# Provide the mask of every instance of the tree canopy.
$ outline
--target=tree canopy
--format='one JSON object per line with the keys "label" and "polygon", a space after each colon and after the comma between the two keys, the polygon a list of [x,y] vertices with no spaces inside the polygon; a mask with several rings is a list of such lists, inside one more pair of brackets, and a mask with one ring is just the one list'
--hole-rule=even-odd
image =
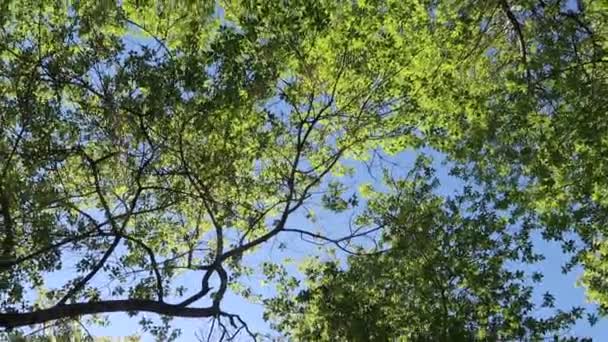
{"label": "tree canopy", "polygon": [[[560,337],[585,314],[583,308],[557,309],[549,292],[539,304],[531,294],[543,276],[524,267],[544,258],[535,248],[533,234],[561,243],[570,258],[563,272],[583,266],[582,284],[600,311],[585,313],[593,323],[608,310],[606,221],[608,217],[607,169],[608,125],[605,116],[608,105],[608,2],[601,0],[529,0],[189,1],[57,1],[5,0],[0,11],[0,324],[6,330],[117,312],[159,314],[164,325],[156,328],[143,319],[143,326],[165,341],[177,336],[169,331],[171,317],[206,318],[220,340],[257,334],[238,310],[224,304],[228,292],[265,303],[266,317],[278,331],[296,340],[503,340]],[[255,266],[245,261],[283,235],[310,240],[310,257],[302,261],[301,274],[290,269],[280,260]],[[427,152],[443,155],[444,166],[461,187],[451,194],[442,193]],[[320,232],[310,229],[317,220],[315,210],[337,216],[352,215],[353,224]],[[254,273],[277,285],[274,295],[263,299],[243,279]],[[408,170],[391,171],[390,164],[410,150],[422,155]],[[382,180],[373,185],[362,182],[365,171]],[[198,280],[196,289],[182,286],[185,278]]]}

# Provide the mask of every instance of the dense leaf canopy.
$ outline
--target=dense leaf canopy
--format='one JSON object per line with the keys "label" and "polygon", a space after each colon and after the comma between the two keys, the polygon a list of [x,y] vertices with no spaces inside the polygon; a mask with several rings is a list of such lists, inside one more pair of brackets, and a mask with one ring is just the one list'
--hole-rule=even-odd
{"label": "dense leaf canopy", "polygon": [[387,179],[389,192],[375,194],[370,199],[367,208],[357,220],[373,223],[384,228],[381,238],[390,248],[382,254],[348,256],[348,268],[343,270],[335,260],[323,262],[317,259],[304,265],[307,287],[294,293],[295,288],[283,287],[279,296],[266,300],[268,316],[276,321],[275,327],[299,340],[387,341],[396,339],[434,341],[499,340],[539,340],[549,333],[560,331],[582,315],[581,308],[558,312],[552,317],[539,318],[536,312],[540,307],[553,307],[550,296],[539,307],[532,302],[533,284],[542,281],[542,274],[536,273],[529,275],[521,269],[507,266],[531,264],[543,257],[530,249],[529,233],[535,228],[528,217],[516,224],[506,216],[497,214],[494,200],[468,187],[454,197],[442,198],[432,192],[440,185],[427,160],[421,159],[406,179]]}
{"label": "dense leaf canopy", "polygon": [[[203,1],[178,2],[162,1],[50,1],[12,0],[0,4],[0,326],[8,329],[115,312],[161,314],[164,327],[154,327],[144,319],[144,327],[164,339],[175,337],[167,329],[171,317],[209,318],[220,340],[241,332],[256,336],[237,309],[223,305],[229,291],[266,303],[266,316],[279,331],[297,340],[380,340],[534,339],[563,334],[584,312],[578,307],[540,317],[537,310],[553,308],[553,297],[546,293],[543,303],[534,302],[532,293],[542,274],[524,272],[525,266],[543,259],[534,248],[532,234],[560,242],[572,258],[563,271],[583,265],[582,282],[602,315],[608,310],[606,221],[608,217],[608,123],[604,118],[608,107],[608,3],[603,0],[531,0]],[[285,234],[334,247],[336,252],[312,249],[300,275],[289,272],[281,260],[256,266],[244,260]],[[440,193],[430,162],[422,156],[405,177],[389,173],[389,165],[408,151],[433,151],[449,160],[443,167],[463,185],[452,196]],[[353,214],[355,227],[338,227],[329,232],[316,232],[304,226],[315,222],[314,205],[335,216]],[[279,286],[271,298],[252,297],[242,277],[257,271]],[[383,184],[361,184],[364,167],[384,179]],[[184,288],[182,279],[196,279],[197,288]],[[302,229],[289,225],[297,219]]]}

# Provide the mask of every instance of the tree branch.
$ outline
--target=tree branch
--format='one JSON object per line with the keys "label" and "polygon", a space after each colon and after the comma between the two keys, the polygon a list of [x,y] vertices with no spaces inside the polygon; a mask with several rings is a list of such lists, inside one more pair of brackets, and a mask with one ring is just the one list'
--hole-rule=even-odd
{"label": "tree branch", "polygon": [[[360,233],[336,239],[329,238],[323,235],[299,229],[286,228],[282,230],[285,232],[299,233],[302,236],[308,236],[312,238],[317,239],[333,244],[341,250],[349,254],[354,255],[375,255],[384,253],[388,251],[388,249],[378,251],[369,253],[362,253],[350,250],[342,245],[341,242],[349,240],[373,232],[381,228],[376,228]],[[302,239],[307,242],[315,243],[316,242],[308,240]]]}
{"label": "tree branch", "polygon": [[218,314],[218,310],[212,307],[204,308],[189,308],[176,305],[163,303],[151,300],[127,299],[125,300],[111,300],[94,302],[78,303],[50,307],[51,308],[21,313],[6,313],[0,314],[0,327],[11,328],[44,323],[63,318],[94,314],[117,312],[150,312],[168,316],[199,318],[212,317]]}
{"label": "tree branch", "polygon": [[86,286],[87,282],[91,280],[96,274],[105,264],[107,260],[114,251],[118,245],[121,240],[121,236],[116,236],[112,244],[109,249],[105,252],[103,256],[91,271],[83,278],[72,288],[68,292],[55,306],[60,306],[64,305],[67,301],[85,286]]}
{"label": "tree branch", "polygon": [[152,269],[155,274],[156,279],[157,293],[158,299],[160,302],[164,302],[164,293],[162,276],[161,276],[155,254],[153,250],[146,244],[141,240],[131,236],[122,233],[119,235],[130,241],[132,241],[141,247],[147,253],[150,260]]}
{"label": "tree branch", "polygon": [[528,68],[527,54],[527,50],[525,41],[521,25],[512,11],[509,5],[506,0],[501,0],[500,3],[502,8],[516,33],[517,34],[520,46],[522,63],[523,63],[526,71],[526,77],[528,84],[528,88],[530,89],[531,76],[529,66]]}
{"label": "tree branch", "polygon": [[80,235],[66,238],[54,244],[49,245],[34,252],[30,254],[17,258],[18,259],[8,261],[0,260],[0,272],[7,270],[13,266],[29,260],[34,258],[40,255],[50,252],[70,243],[74,243],[94,236],[94,231],[90,231],[90,232]]}

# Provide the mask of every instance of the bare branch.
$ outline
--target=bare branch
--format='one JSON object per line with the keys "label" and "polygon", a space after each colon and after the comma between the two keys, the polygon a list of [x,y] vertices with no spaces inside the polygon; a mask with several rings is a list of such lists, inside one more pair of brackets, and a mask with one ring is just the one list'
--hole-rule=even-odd
{"label": "bare branch", "polygon": [[8,269],[13,266],[24,262],[32,259],[36,257],[62,247],[63,246],[70,243],[74,243],[94,236],[93,231],[80,235],[66,238],[54,244],[49,245],[32,253],[25,256],[20,257],[14,260],[8,261],[0,261],[0,272]]}
{"label": "bare branch", "polygon": [[[333,239],[320,234],[310,232],[305,230],[286,228],[282,231],[287,232],[299,233],[302,237],[307,236],[317,239],[333,244],[341,250],[349,254],[354,255],[373,255],[382,254],[390,250],[387,249],[371,252],[359,252],[350,250],[342,245],[341,242],[350,240],[356,237],[371,233],[380,229],[381,228],[376,228],[360,233],[349,236],[344,237],[337,239]],[[311,243],[317,244],[315,241],[304,240]],[[324,245],[324,243],[320,245]]]}
{"label": "bare branch", "polygon": [[232,314],[225,312],[221,311],[218,315],[226,317],[230,320],[232,326],[236,328],[237,326],[235,323],[235,319],[239,321],[240,325],[239,330],[234,334],[232,338],[236,337],[236,336],[241,329],[245,329],[245,330],[251,338],[255,341],[257,341],[257,334],[252,332],[247,324],[240,316],[236,314]]}
{"label": "bare branch", "polygon": [[218,310],[212,307],[202,308],[190,308],[151,300],[131,299],[124,300],[112,300],[69,304],[51,307],[47,309],[37,310],[29,312],[3,313],[0,314],[0,327],[12,328],[38,324],[64,318],[103,313],[120,312],[150,312],[168,316],[200,318],[213,317],[218,314]]}

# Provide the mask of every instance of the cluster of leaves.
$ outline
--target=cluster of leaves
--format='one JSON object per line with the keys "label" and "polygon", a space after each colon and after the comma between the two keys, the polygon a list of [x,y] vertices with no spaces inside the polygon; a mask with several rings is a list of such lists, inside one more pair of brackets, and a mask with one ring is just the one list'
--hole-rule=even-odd
{"label": "cluster of leaves", "polygon": [[[146,311],[164,315],[163,323],[176,316],[211,318],[228,338],[226,322],[238,331],[249,331],[241,318],[224,310],[221,302],[229,287],[238,288],[240,276],[252,272],[242,259],[280,234],[297,234],[329,243],[350,254],[345,245],[364,235],[377,239],[376,247],[360,246],[344,271],[336,262],[307,268],[308,287],[294,297],[297,281],[285,283],[277,298],[268,301],[269,314],[280,329],[300,339],[378,339],[535,338],[560,332],[582,313],[577,309],[542,319],[535,316],[526,275],[506,265],[537,262],[530,237],[532,229],[561,242],[573,257],[566,270],[583,263],[590,297],[608,308],[606,277],[606,136],[608,19],[605,1],[523,0],[513,4],[505,0],[246,1],[228,0],[218,2],[122,1],[117,3],[76,1],[72,4],[23,0],[1,2],[0,27],[0,326],[10,328],[91,314]],[[340,176],[356,173],[343,163],[430,146],[453,161],[452,173],[468,185],[456,197],[442,198],[435,193],[431,174],[422,162],[409,180],[387,180],[387,193],[367,192],[366,210],[349,236],[333,238],[286,225],[316,199],[336,215],[360,204],[357,196],[342,198],[346,188]],[[50,273],[68,281],[49,288],[46,305],[32,303],[27,292],[45,285]],[[200,278],[199,288],[185,289],[179,277]],[[163,336],[169,332],[143,319],[144,327]],[[281,268],[275,264],[262,267],[270,274]],[[576,241],[565,237],[575,232]]]}
{"label": "cluster of leaves", "polygon": [[[583,315],[582,309],[576,307],[569,311],[558,311],[551,317],[539,318],[536,312],[541,306],[532,300],[533,284],[542,280],[540,273],[528,274],[517,267],[537,262],[543,256],[533,252],[529,237],[537,227],[529,218],[523,217],[518,221],[498,214],[491,198],[468,187],[458,196],[442,198],[433,191],[440,185],[426,159],[420,159],[406,180],[387,179],[388,193],[374,193],[358,222],[373,222],[384,227],[382,240],[389,248],[385,253],[349,256],[345,268],[336,260],[322,262],[315,258],[303,267],[306,285],[302,288],[296,283],[278,288],[279,296],[266,300],[267,318],[273,319],[276,328],[297,340],[331,341],[336,340],[360,341],[373,340],[437,341],[492,340],[538,340],[554,333],[556,337]],[[545,302],[542,307],[553,307],[553,303]],[[284,274],[282,283],[287,284]]]}
{"label": "cluster of leaves", "polygon": [[[40,4],[33,1],[3,2],[0,77],[2,118],[0,195],[2,214],[2,239],[0,325],[10,328],[87,314],[150,311],[168,316],[209,317],[225,316],[230,322],[234,319],[219,306],[231,280],[228,272],[241,273],[240,258],[284,230],[287,219],[309,199],[312,191],[328,187],[323,181],[344,155],[385,131],[383,123],[404,102],[385,95],[382,63],[364,63],[368,51],[348,51],[348,44],[342,40],[343,49],[329,49],[335,37],[326,35],[333,5],[308,2],[284,16],[265,7],[226,2],[222,21],[211,3],[174,6],[137,1],[114,4],[85,2]],[[44,285],[49,272],[72,278],[48,291],[47,298],[55,304],[40,306],[28,300],[27,291]],[[188,291],[174,282],[180,274],[201,277],[200,288]],[[190,305],[205,298],[211,300],[211,306],[194,308]],[[311,8],[318,11],[313,21],[307,19]],[[353,25],[336,19],[340,25]]]}
{"label": "cluster of leaves", "polygon": [[[607,105],[606,4],[600,1],[522,1],[512,8],[505,2],[493,12],[487,13],[483,22],[486,32],[478,38],[487,53],[453,70],[446,79],[454,81],[447,84],[436,83],[442,100],[423,103],[431,129],[427,135],[429,144],[448,155],[460,165],[452,171],[455,175],[478,183],[500,203],[499,208],[535,213],[545,239],[559,241],[572,258],[564,267],[565,273],[581,263],[584,267],[583,283],[588,289],[588,295],[605,310],[607,289],[602,278],[602,265],[606,264],[601,252],[606,233],[605,171],[607,126],[604,119]],[[447,64],[452,65],[460,60],[448,57]],[[498,36],[506,28],[511,34]]]}
{"label": "cluster of leaves", "polygon": [[[539,338],[550,332],[556,334],[582,316],[582,309],[575,308],[570,312],[559,312],[551,319],[536,319],[527,294],[533,287],[509,283],[520,279],[523,273],[503,269],[504,262],[531,263],[536,258],[517,254],[532,248],[528,229],[539,229],[545,239],[557,240],[572,258],[563,268],[565,273],[581,263],[585,267],[582,281],[590,298],[600,304],[600,312],[605,313],[607,304],[605,223],[606,209],[603,203],[606,127],[604,118],[606,107],[606,5],[601,2],[522,1],[513,7],[504,1],[436,3],[435,12],[426,18],[428,26],[419,28],[411,46],[427,34],[436,39],[423,45],[428,56],[419,55],[407,78],[416,95],[413,101],[420,116],[400,118],[401,124],[415,122],[416,138],[444,153],[456,164],[451,174],[475,185],[483,193],[481,204],[493,206],[472,221],[484,219],[466,229],[477,238],[489,240],[488,248],[502,256],[494,259],[491,253],[476,258],[470,269],[485,276],[476,280],[457,263],[468,260],[466,254],[484,250],[436,221],[426,222],[423,231],[435,232],[437,241],[430,251],[417,242],[416,223],[391,222],[408,233],[389,252],[377,257],[350,256],[346,271],[333,262],[308,268],[307,284],[298,296],[285,292],[270,302],[268,315],[274,319],[278,328],[300,340],[364,340],[375,333],[378,340],[393,338],[445,340],[482,338],[503,339]],[[461,309],[484,302],[471,284],[482,284],[497,308],[511,310],[512,318],[497,310],[471,316]],[[443,301],[436,296],[446,287],[449,317],[432,309]],[[511,224],[517,226],[523,235],[502,246],[494,240],[508,238]],[[384,140],[385,151],[400,151],[412,142]],[[424,196],[411,192],[409,200],[421,205],[416,211],[425,212]],[[496,226],[487,216],[503,214],[510,225]],[[440,270],[446,266],[456,277],[455,288]],[[406,195],[398,199],[396,207],[408,213],[408,199]],[[547,293],[543,306],[553,306],[554,298]],[[485,261],[497,267],[494,273],[486,273]],[[440,218],[443,208],[437,205],[431,211]],[[461,254],[453,255],[447,246],[457,246]],[[391,195],[381,201],[386,205],[396,198]],[[517,296],[504,299],[510,288]],[[530,279],[540,281],[542,274],[534,274]],[[590,314],[590,322],[597,323],[597,316]],[[448,215],[452,224],[460,220]],[[463,298],[456,294],[474,292]],[[381,8],[380,2],[367,8]],[[478,229],[489,229],[489,236]],[[440,203],[455,203],[451,198]],[[429,264],[422,256],[429,254]],[[447,259],[433,259],[438,255]]]}

